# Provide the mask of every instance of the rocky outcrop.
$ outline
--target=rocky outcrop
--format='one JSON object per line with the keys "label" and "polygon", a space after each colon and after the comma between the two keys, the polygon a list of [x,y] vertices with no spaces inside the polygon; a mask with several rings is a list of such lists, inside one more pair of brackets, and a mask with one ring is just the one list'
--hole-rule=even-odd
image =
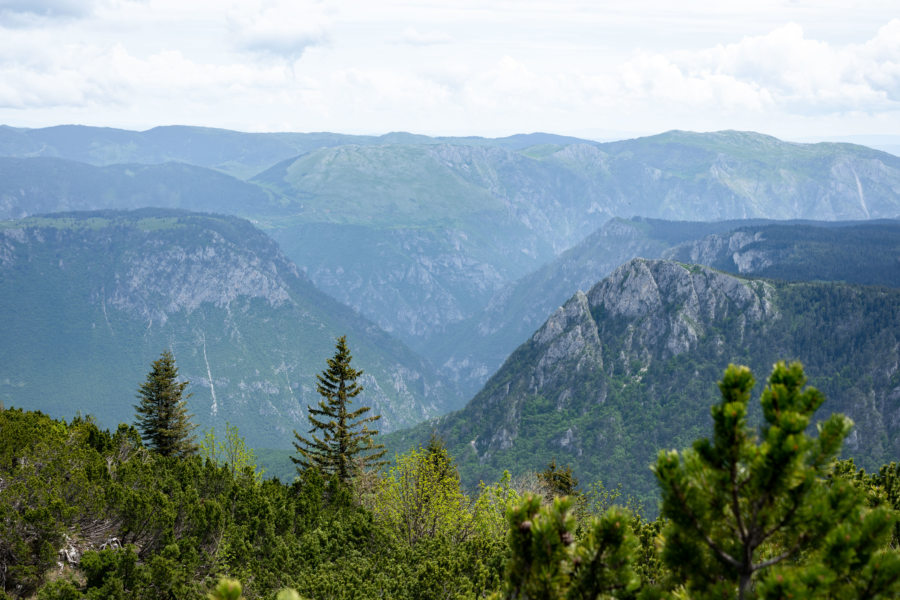
{"label": "rocky outcrop", "polygon": [[761,271],[772,265],[774,261],[770,251],[755,249],[745,249],[750,245],[764,240],[764,233],[760,231],[739,231],[726,234],[714,234],[697,241],[685,243],[663,252],[663,256],[696,264],[713,265],[718,265],[730,259],[740,273],[752,273]]}
{"label": "rocky outcrop", "polygon": [[[778,319],[774,287],[767,282],[745,280],[707,268],[661,260],[635,259],[621,266],[587,293],[579,291],[564,305],[556,310],[473,400],[467,411],[501,413],[501,422],[490,435],[480,435],[475,446],[482,460],[496,451],[512,447],[519,432],[519,418],[524,397],[537,395],[551,400],[558,411],[575,405],[596,406],[604,403],[608,394],[608,376],[622,372],[638,378],[654,363],[687,353],[702,343],[724,343],[724,338],[742,340],[746,331],[757,324]],[[573,441],[570,433],[559,439],[564,440]]]}
{"label": "rocky outcrop", "polygon": [[617,323],[626,322],[627,336],[621,351],[629,358],[649,359],[653,355],[664,358],[687,352],[711,331],[725,325],[736,328],[741,339],[747,323],[776,318],[772,286],[764,282],[745,280],[704,267],[661,260],[636,259],[622,266],[589,291],[591,308],[604,318],[600,333],[615,329]]}
{"label": "rocky outcrop", "polygon": [[227,240],[215,231],[208,231],[190,247],[172,245],[166,241],[149,239],[143,247],[122,257],[122,269],[115,274],[114,285],[105,291],[107,304],[151,322],[165,323],[170,314],[180,312],[192,313],[206,303],[221,308],[227,308],[240,298],[260,299],[273,309],[294,302],[284,275],[289,274],[299,277],[296,268],[280,255],[273,256],[280,264],[271,261],[264,261],[257,255],[247,253],[246,248]]}
{"label": "rocky outcrop", "polygon": [[[587,369],[602,369],[602,357],[597,327],[591,315],[588,297],[580,290],[564,306],[559,308],[532,337],[532,343],[541,350],[534,372],[531,388],[535,391],[553,383],[561,374],[560,363],[572,363],[572,357],[578,357],[574,362],[574,375],[580,373]],[[566,372],[566,377],[571,377],[573,372]]]}

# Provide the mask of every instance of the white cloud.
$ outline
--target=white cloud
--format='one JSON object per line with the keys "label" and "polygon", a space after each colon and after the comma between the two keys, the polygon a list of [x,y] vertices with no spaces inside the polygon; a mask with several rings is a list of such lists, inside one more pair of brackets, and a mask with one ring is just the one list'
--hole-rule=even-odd
{"label": "white cloud", "polygon": [[228,13],[229,28],[235,44],[241,49],[285,58],[291,61],[299,59],[307,48],[325,43],[328,39],[328,32],[332,25],[330,10],[321,2],[296,1],[284,2],[241,2],[232,6]]}
{"label": "white cloud", "polygon": [[[402,129],[426,132],[493,135],[542,129],[567,133],[608,128],[647,132],[662,128],[807,128],[844,123],[845,133],[867,133],[856,126],[900,128],[900,23],[887,3],[862,14],[852,33],[843,33],[838,17],[850,13],[836,1],[741,0],[736,3],[696,3],[676,9],[648,0],[612,8],[574,0],[487,3],[464,0],[452,3],[275,0],[0,0],[0,53],[0,121],[13,124],[71,122],[141,126],[175,122],[253,129],[334,130],[371,133]],[[21,28],[9,28],[2,16],[16,14]]]}
{"label": "white cloud", "polygon": [[454,39],[449,35],[441,31],[433,30],[422,32],[412,27],[406,27],[398,40],[399,42],[416,46],[425,46],[450,43]]}
{"label": "white cloud", "polygon": [[880,29],[876,37],[862,46],[858,54],[857,60],[850,67],[859,70],[863,78],[873,89],[883,92],[888,99],[900,103],[900,19],[895,19]]}
{"label": "white cloud", "polygon": [[222,65],[197,63],[176,50],[163,51],[144,57],[133,56],[121,43],[107,46],[76,42],[55,47],[47,34],[12,32],[0,42],[0,107],[22,109],[33,107],[71,107],[133,105],[175,98],[179,101],[217,103],[227,99],[227,94],[237,90],[253,89],[262,91],[280,88],[289,80],[284,68],[233,63]]}
{"label": "white cloud", "polygon": [[894,20],[880,30],[875,38],[865,43],[839,46],[807,38],[799,25],[789,23],[763,36],[749,36],[735,43],[702,50],[664,54],[640,55],[622,65],[621,76],[624,89],[631,97],[717,109],[763,111],[778,109],[796,113],[895,110],[900,108],[897,101],[900,96],[900,20]]}

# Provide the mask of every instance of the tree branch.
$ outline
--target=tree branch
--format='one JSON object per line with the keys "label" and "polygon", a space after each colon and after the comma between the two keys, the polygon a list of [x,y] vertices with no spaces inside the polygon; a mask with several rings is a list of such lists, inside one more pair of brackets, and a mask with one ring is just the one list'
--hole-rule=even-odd
{"label": "tree branch", "polygon": [[688,505],[683,494],[677,484],[673,483],[673,488],[689,518],[694,527],[703,540],[712,551],[722,560],[734,568],[741,568],[742,564],[718,546],[702,528],[694,513]]}

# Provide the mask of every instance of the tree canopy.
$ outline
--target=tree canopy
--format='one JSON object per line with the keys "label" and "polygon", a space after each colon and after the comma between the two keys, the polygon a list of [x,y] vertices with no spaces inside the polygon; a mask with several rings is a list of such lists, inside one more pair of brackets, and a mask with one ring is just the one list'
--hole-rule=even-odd
{"label": "tree canopy", "polygon": [[764,421],[757,435],[747,424],[747,407],[755,378],[747,367],[730,365],[719,384],[722,400],[711,409],[714,426],[713,440],[702,438],[682,453],[662,451],[654,468],[662,493],[661,516],[670,522],[665,531],[664,560],[695,598],[752,597],[791,598],[864,598],[895,597],[900,564],[896,553],[885,554],[881,549],[891,539],[894,517],[887,508],[867,509],[862,494],[844,478],[832,477],[833,461],[853,423],[846,416],[835,414],[819,425],[817,439],[806,433],[812,417],[825,398],[816,388],[804,387],[806,380],[801,363],[776,363],[761,398]]}
{"label": "tree canopy", "polygon": [[546,600],[616,598],[631,600],[727,598],[895,599],[900,591],[900,558],[894,526],[900,502],[900,468],[894,463],[868,475],[850,461],[832,461],[849,422],[839,416],[821,425],[818,436],[808,435],[806,425],[823,398],[805,385],[800,365],[777,365],[762,398],[763,427],[749,428],[746,410],[753,378],[748,368],[730,367],[721,381],[722,401],[713,407],[713,436],[680,453],[663,452],[657,465],[665,517],[648,522],[639,512],[608,506],[609,494],[594,499],[591,484],[580,495],[550,498],[522,491],[538,476],[513,482],[509,475],[471,496],[462,488],[451,456],[438,440],[398,457],[389,473],[371,472],[344,485],[316,468],[305,469],[293,484],[253,477],[251,470],[199,456],[166,456],[144,448],[137,428],[121,424],[116,432],[101,431],[90,417],[58,422],[40,413],[11,409],[0,412],[0,597],[45,600],[154,600],[158,598],[244,598],[248,600],[317,598],[421,600],[426,598]]}
{"label": "tree canopy", "polygon": [[134,406],[136,413],[136,426],[141,432],[143,440],[152,448],[164,456],[185,456],[197,452],[197,446],[192,432],[197,426],[190,421],[192,416],[188,412],[186,400],[191,394],[183,395],[189,381],[177,382],[178,372],[173,354],[166,349],[157,360],[153,362],[145,382],[140,386],[137,396],[139,403]]}
{"label": "tree canopy", "polygon": [[327,367],[318,377],[317,391],[322,396],[317,407],[308,406],[308,418],[311,425],[308,438],[294,431],[295,439],[294,446],[300,457],[291,457],[299,472],[312,468],[337,476],[340,481],[347,482],[358,470],[385,464],[380,460],[386,452],[383,445],[377,444],[373,441],[379,430],[369,429],[368,424],[380,419],[380,415],[363,416],[371,410],[367,405],[351,410],[352,399],[363,391],[363,387],[355,381],[364,373],[350,365],[352,357],[344,335],[337,339],[335,355],[327,360]]}

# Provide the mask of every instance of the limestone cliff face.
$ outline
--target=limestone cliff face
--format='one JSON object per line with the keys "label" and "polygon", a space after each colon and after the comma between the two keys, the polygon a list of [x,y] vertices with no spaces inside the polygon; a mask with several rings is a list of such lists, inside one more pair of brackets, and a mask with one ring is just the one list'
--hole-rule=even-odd
{"label": "limestone cliff face", "polygon": [[534,272],[498,290],[481,312],[451,328],[447,337],[456,343],[437,346],[432,356],[433,361],[465,390],[473,396],[517,346],[526,339],[576,290],[586,290],[623,263],[637,256],[652,258],[658,256],[667,247],[667,243],[649,236],[643,223],[613,218],[576,246]]}
{"label": "limestone cliff face", "polygon": [[178,246],[150,237],[141,248],[128,252],[122,257],[123,269],[115,275],[113,288],[106,291],[108,304],[148,321],[165,324],[169,314],[183,312],[190,314],[206,303],[221,308],[230,308],[239,298],[260,300],[273,309],[289,304],[296,305],[284,275],[299,277],[299,272],[284,256],[270,248],[270,256],[247,253],[245,248],[213,231],[206,231],[189,246]]}
{"label": "limestone cliff face", "polygon": [[[311,286],[272,241],[249,224],[238,219],[190,216],[186,213],[161,213],[169,216],[123,219],[124,213],[97,213],[97,220],[92,223],[86,213],[72,213],[79,216],[23,221],[24,226],[0,230],[0,266],[11,267],[16,260],[34,264],[42,258],[38,253],[41,247],[54,248],[58,257],[56,267],[62,272],[73,272],[84,267],[81,260],[95,253],[90,271],[98,277],[99,286],[92,291],[92,300],[141,320],[148,326],[163,325],[175,313],[191,314],[205,304],[228,310],[238,299],[259,299],[271,308],[298,304],[292,286]],[[108,219],[115,214],[119,221]]]}
{"label": "limestone cliff face", "polygon": [[617,323],[627,322],[625,340],[621,351],[626,357],[646,361],[655,356],[666,358],[688,351],[718,326],[727,322],[737,330],[740,342],[747,323],[776,318],[777,314],[773,305],[773,289],[770,284],[745,280],[706,268],[659,260],[637,260],[625,264],[589,292],[590,305],[598,315],[605,317],[601,327],[601,334],[615,328]]}
{"label": "limestone cliff face", "polygon": [[746,248],[752,244],[764,241],[765,237],[763,232],[736,231],[725,234],[714,234],[699,240],[681,245],[665,252],[664,256],[668,258],[675,258],[697,264],[704,264],[708,265],[719,264],[724,260],[730,259],[736,267],[739,273],[748,273],[759,272],[772,265],[774,261],[772,250],[766,250],[751,248]]}
{"label": "limestone cliff face", "polygon": [[797,281],[843,281],[867,285],[883,285],[900,288],[900,262],[896,258],[900,252],[900,223],[895,219],[873,222],[850,222],[838,223],[810,222],[743,224],[733,231],[715,233],[676,245],[662,252],[664,259],[703,264],[733,273]]}
{"label": "limestone cliff face", "polygon": [[[602,369],[603,365],[600,340],[597,326],[591,315],[588,297],[580,290],[564,306],[559,308],[535,334],[531,339],[535,346],[542,349],[535,370],[530,387],[535,391],[560,379],[563,374],[567,377],[576,376],[588,369]],[[573,372],[563,371],[559,368],[561,363],[571,363],[575,357]]]}
{"label": "limestone cliff face", "polygon": [[[480,435],[473,445],[482,460],[496,451],[512,447],[519,432],[521,405],[527,395],[540,395],[553,403],[557,410],[602,404],[607,399],[610,375],[625,374],[639,379],[654,362],[661,362],[691,351],[701,343],[724,344],[723,329],[731,332],[736,339],[742,340],[748,325],[779,319],[773,286],[766,282],[745,280],[707,268],[661,260],[635,259],[623,265],[585,294],[580,291],[554,313],[512,357],[467,408],[477,414],[499,411],[503,421],[490,436]],[[570,432],[560,439],[573,439]]]}

